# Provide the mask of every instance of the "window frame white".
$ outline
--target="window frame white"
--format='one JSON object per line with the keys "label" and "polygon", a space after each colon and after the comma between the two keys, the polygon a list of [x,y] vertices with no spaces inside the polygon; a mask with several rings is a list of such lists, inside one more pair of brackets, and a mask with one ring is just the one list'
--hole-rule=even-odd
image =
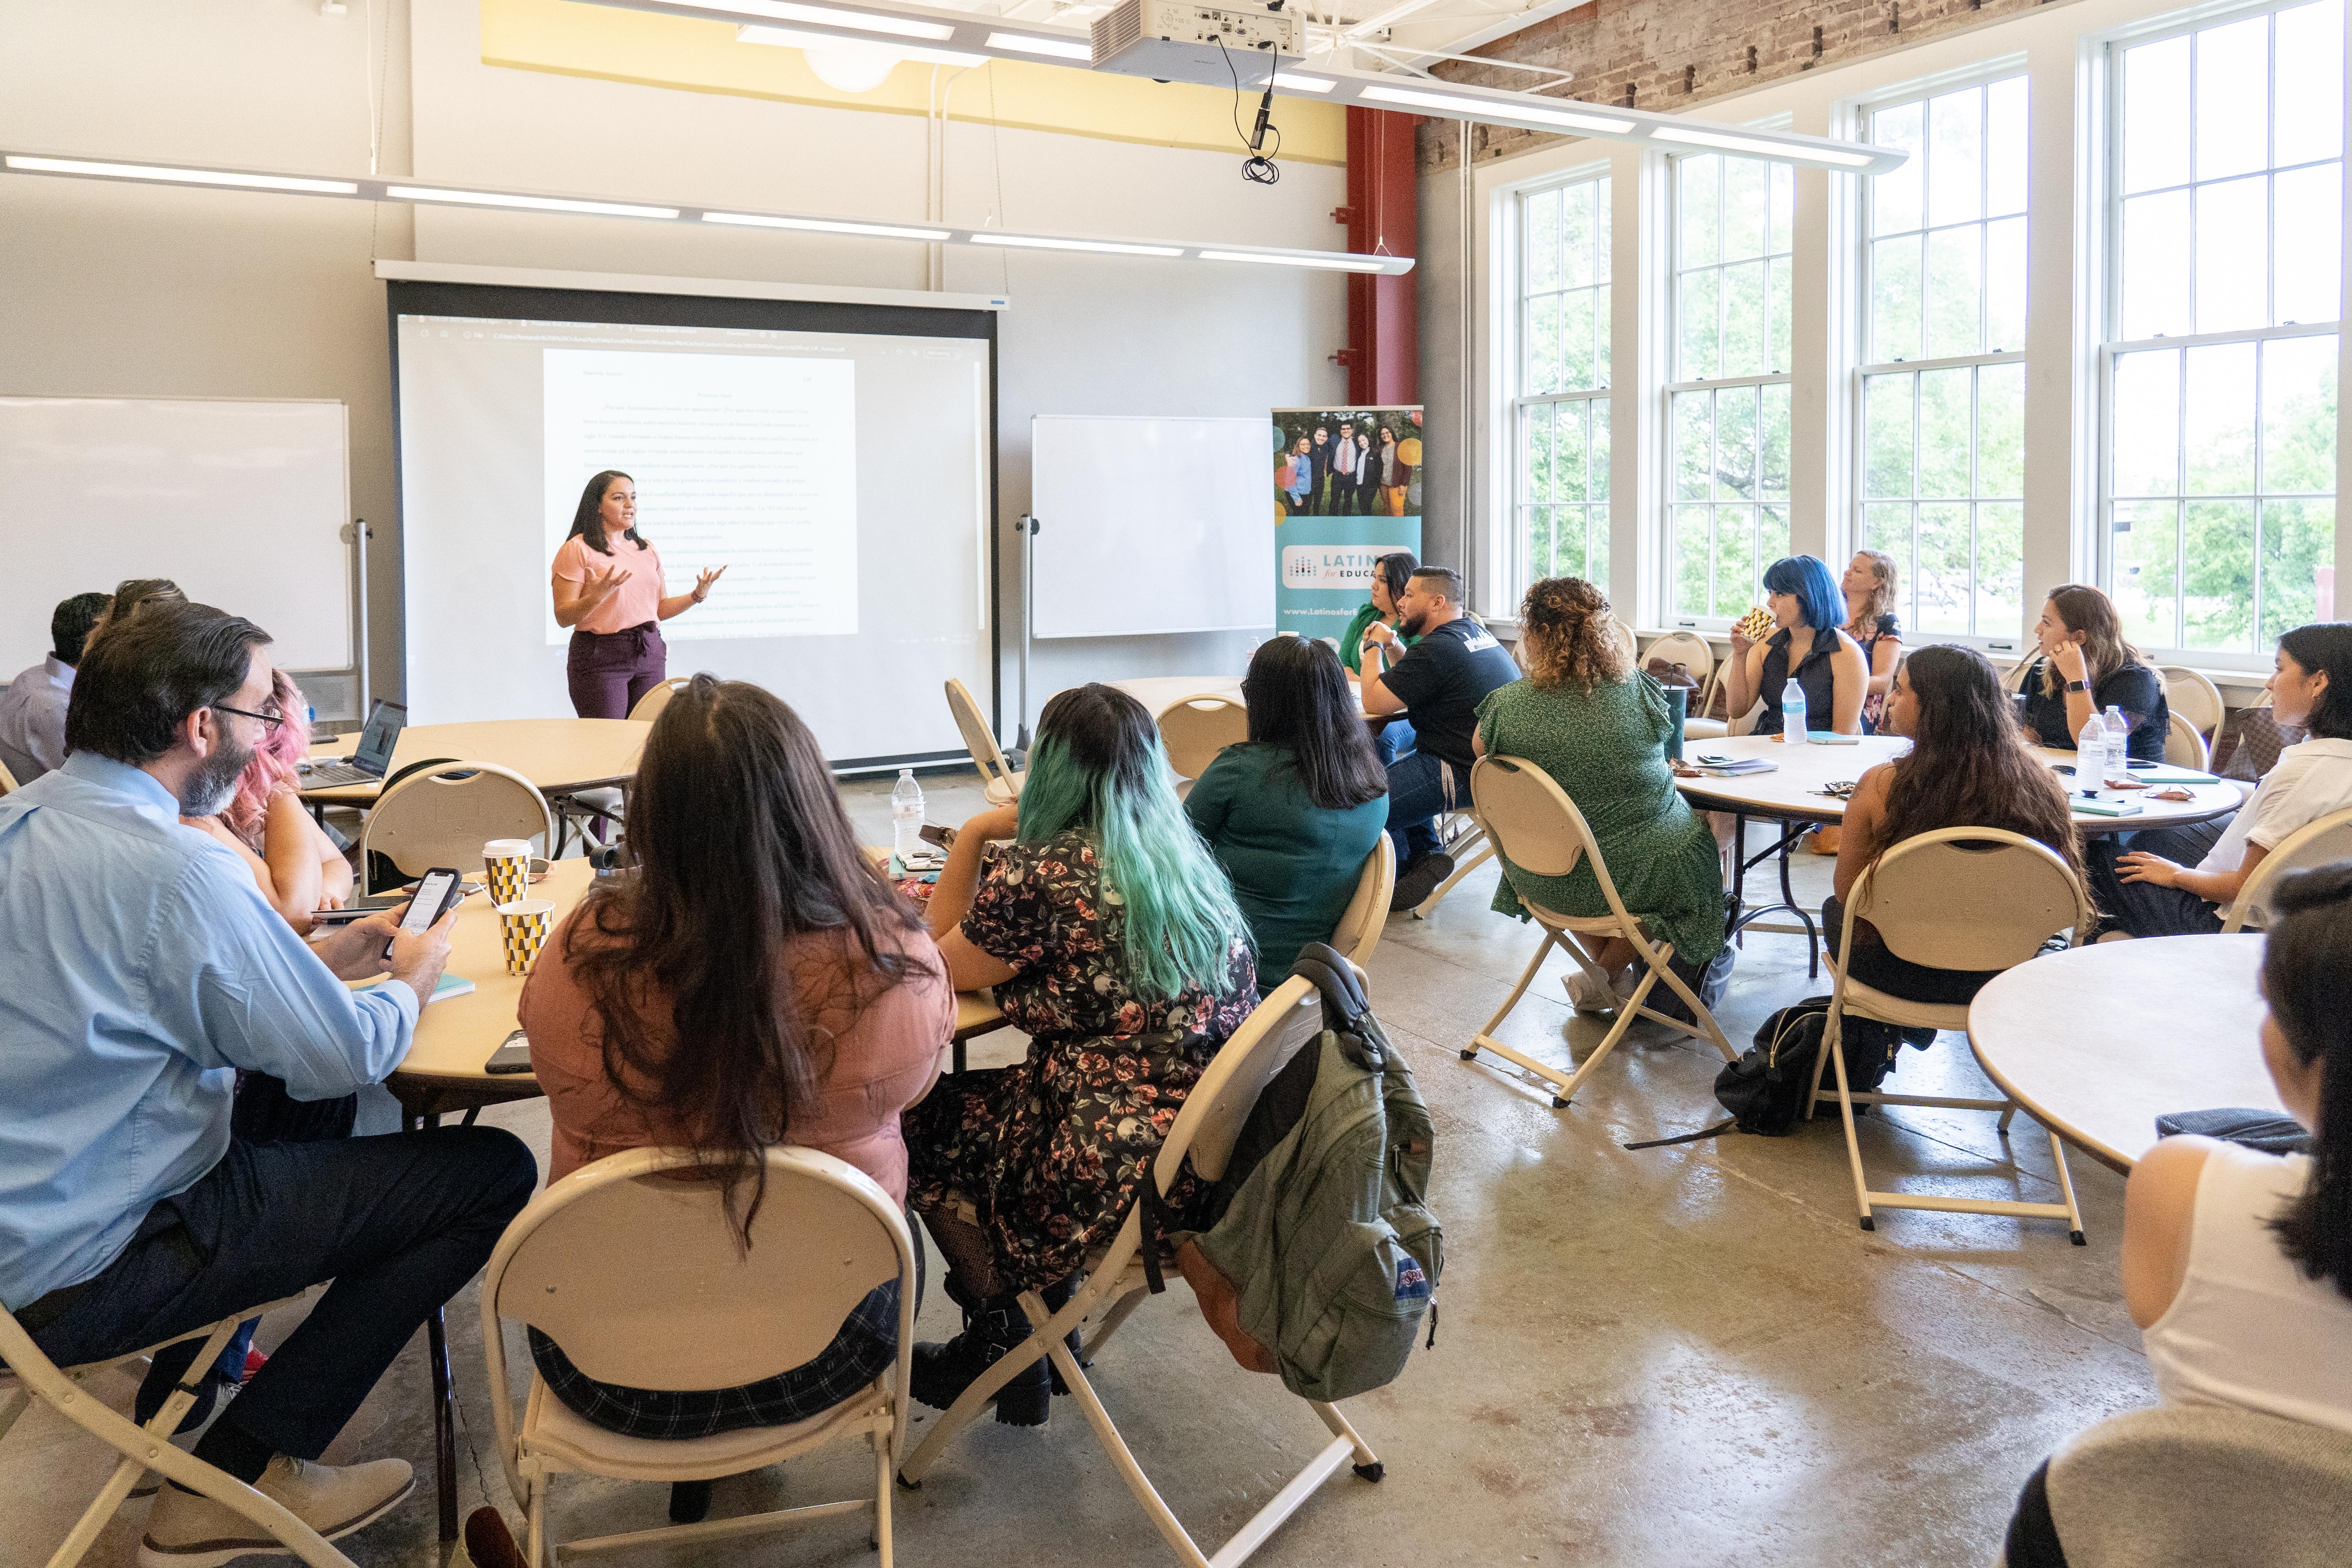
{"label": "window frame white", "polygon": [[[2184,184],[2126,193],[2122,56],[2128,50],[2302,7],[2310,0],[2259,0],[2253,4],[2197,5],[2098,37],[2095,57],[2101,96],[2095,167],[2098,185],[2086,205],[2095,211],[2099,254],[2079,272],[2096,279],[2092,394],[2094,411],[2091,579],[2113,597],[2116,566],[2115,466],[2117,360],[2127,354],[2320,336],[2337,337],[2340,361],[2344,321],[2292,323],[2124,340],[2124,203],[2127,198],[2259,175],[2266,180],[2267,307],[2274,312],[2278,282],[2276,178],[2281,173],[2347,163],[2340,138],[2336,156],[2288,164],[2275,163],[2275,121],[2265,125],[2266,161],[2252,174],[2198,179],[2193,172]],[[2251,615],[2254,649],[2263,647],[2263,502],[2310,499],[2319,493],[2263,490],[2261,353],[2258,345],[2252,454],[2256,482],[2251,493],[2191,491],[2186,483],[2189,446],[2183,435],[2171,497],[2127,498],[2123,504],[2168,500],[2183,510],[2193,501],[2251,501],[2255,518]],[[2151,642],[2141,648],[2152,663],[2180,664],[2222,671],[2266,672],[2272,654]],[[2192,47],[2187,140],[2194,156],[2196,55]],[[2277,55],[2274,31],[2266,64],[2269,104],[2277,101]],[[2185,644],[2187,593],[2175,594],[2175,632]],[[2193,233],[2187,284],[2193,325],[2196,262]],[[2339,487],[2326,497],[2340,512],[2342,449],[2336,454]],[[2185,547],[2175,555],[2180,580],[2186,580]],[[2352,121],[2352,83],[2348,83],[2343,113]],[[2339,274],[2352,257],[2352,249],[2339,249]],[[2352,5],[2347,5],[2346,27],[2352,30]]]}
{"label": "window frame white", "polygon": [[[1660,292],[1659,361],[1664,374],[1647,403],[1656,422],[1660,480],[1653,525],[1658,544],[1660,625],[1705,633],[1724,633],[1748,606],[1720,614],[1687,611],[1680,605],[1676,512],[1683,506],[1706,506],[1710,519],[1710,583],[1717,574],[1712,526],[1717,511],[1739,502],[1683,500],[1677,496],[1675,403],[1677,395],[1755,389],[1759,394],[1758,464],[1760,474],[1764,463],[1762,388],[1775,384],[1789,386],[1791,405],[1789,468],[1795,464],[1796,313],[1794,170],[1790,169],[1790,244],[1785,252],[1768,248],[1754,259],[1764,262],[1767,283],[1764,331],[1768,350],[1771,340],[1771,262],[1786,258],[1790,296],[1789,368],[1759,374],[1685,380],[1673,379],[1680,366],[1685,275],[1705,270],[1719,276],[1733,264],[1720,260],[1691,268],[1682,268],[1683,166],[1693,159],[1713,157],[1722,163],[1756,163],[1767,167],[1766,212],[1768,229],[1772,218],[1771,168],[1790,166],[1727,153],[1698,152],[1668,155],[1660,161],[1663,187],[1659,254],[1651,268],[1664,281]],[[1722,291],[1718,284],[1717,337],[1719,362],[1724,331]],[[1793,531],[1793,493],[1782,496],[1777,503]],[[1719,447],[1720,422],[1710,411],[1711,450]],[[1746,503],[1752,510],[1771,504],[1759,498]],[[1759,574],[1770,563],[1758,559]],[[1792,473],[1782,478],[1794,489]],[[1752,603],[1761,603],[1760,585]],[[1717,219],[1718,248],[1723,226]]]}
{"label": "window frame white", "polygon": [[[1614,556],[1610,518],[1616,477],[1611,464],[1609,494],[1594,497],[1590,487],[1590,456],[1596,447],[1608,460],[1607,438],[1595,442],[1591,435],[1593,405],[1599,405],[1606,419],[1612,410],[1618,351],[1612,320],[1603,316],[1600,331],[1608,338],[1607,372],[1597,386],[1541,393],[1528,391],[1528,341],[1536,291],[1528,251],[1532,239],[1527,215],[1530,200],[1580,186],[1596,186],[1595,208],[1607,216],[1614,236],[1614,169],[1609,162],[1585,163],[1498,193],[1508,219],[1503,281],[1509,321],[1504,345],[1509,358],[1503,407],[1507,427],[1502,437],[1507,466],[1506,510],[1502,561],[1509,613],[1514,615],[1528,585],[1536,579],[1529,555],[1532,514],[1538,509],[1549,509],[1556,532],[1559,513],[1571,509],[1583,512],[1588,565],[1596,538],[1606,562]],[[1586,404],[1588,480],[1586,500],[1579,503],[1531,499],[1530,411],[1577,403]],[[1608,289],[1612,300],[1621,281],[1615,277],[1613,244],[1601,246],[1596,258],[1608,280],[1578,289]],[[1563,295],[1573,290],[1563,288],[1542,292]],[[1599,584],[1606,591],[1608,573],[1602,573]]]}
{"label": "window frame white", "polygon": [[[2036,606],[2021,605],[2021,623],[2012,629],[1987,629],[1977,620],[1981,600],[1976,561],[1980,509],[1988,504],[2024,506],[2022,472],[2018,497],[1981,494],[1980,372],[1986,367],[2027,362],[2023,320],[2017,347],[1961,355],[1878,360],[1874,319],[1875,242],[1884,237],[1874,231],[1872,182],[1855,181],[1853,256],[1853,330],[1857,359],[1846,371],[1849,429],[1847,512],[1848,538],[1853,550],[1876,547],[1866,526],[1870,507],[1902,504],[1912,510],[1909,557],[1897,563],[1906,606],[1916,609],[1919,508],[1926,505],[1966,505],[1970,514],[1969,631],[1926,630],[1914,614],[1903,619],[1903,635],[1912,643],[1934,642],[2006,650],[2023,646]],[[2032,118],[2032,76],[2024,57],[2009,55],[1909,84],[1854,106],[1856,138],[1867,142],[1877,115],[1966,89],[1984,92],[1997,83],[2016,79],[2024,85],[2027,105],[2026,205],[2021,212],[1993,216],[1980,208],[1977,218],[1940,226],[1927,221],[1930,195],[1922,181],[1920,228],[1899,232],[1925,237],[1941,228],[1976,227],[1986,255],[1991,223],[2021,218],[2030,237],[2033,221]],[[1916,494],[1920,457],[1918,376],[1961,367],[1980,373],[1971,379],[1969,492],[1965,497],[1923,497]],[[1914,378],[1913,495],[1875,498],[1869,493],[1869,383],[1873,377],[1906,374]],[[1979,331],[1989,326],[1992,284],[1988,269],[1979,271]],[[2026,310],[2030,312],[2031,251],[2025,258]],[[1990,177],[1980,142],[1979,177],[1989,189]],[[1928,285],[1923,265],[1920,288],[1923,313]],[[2027,595],[2021,553],[2021,601]]]}

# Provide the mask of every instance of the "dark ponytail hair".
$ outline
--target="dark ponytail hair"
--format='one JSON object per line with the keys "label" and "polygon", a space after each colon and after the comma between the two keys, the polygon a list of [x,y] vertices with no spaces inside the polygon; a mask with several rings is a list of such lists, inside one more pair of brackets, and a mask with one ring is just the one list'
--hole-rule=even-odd
{"label": "dark ponytail hair", "polygon": [[2272,1014],[2298,1063],[2322,1063],[2319,1113],[2309,1179],[2303,1194],[2273,1224],[2284,1250],[2305,1277],[2332,1284],[2339,1294],[2352,1300],[2352,1012],[2346,976],[2352,975],[2352,859],[2283,877],[2269,898],[2274,915],[2265,951],[2262,986]]}
{"label": "dark ponytail hair", "polygon": [[1250,742],[1274,745],[1287,753],[1312,805],[1326,810],[1351,809],[1384,796],[1388,791],[1386,774],[1372,749],[1356,698],[1335,653],[1320,640],[1299,637],[1278,637],[1262,644],[1254,655],[1243,685]]}
{"label": "dark ponytail hair", "polygon": [[2278,647],[2308,675],[2326,673],[2328,685],[2305,721],[2305,728],[2313,738],[2352,739],[2352,623],[2330,622],[2304,625],[2281,636]]}
{"label": "dark ponytail hair", "polygon": [[1382,554],[1375,559],[1373,565],[1375,574],[1388,589],[1392,605],[1403,595],[1412,574],[1419,569],[1420,563],[1411,552],[1399,551]]}
{"label": "dark ponytail hair", "polygon": [[[589,549],[608,555],[612,553],[601,513],[601,503],[612,482],[616,479],[628,479],[634,485],[633,477],[620,470],[604,470],[592,477],[584,489],[567,538],[583,538]],[[633,525],[625,533],[626,539],[643,548],[647,547],[647,542]]]}

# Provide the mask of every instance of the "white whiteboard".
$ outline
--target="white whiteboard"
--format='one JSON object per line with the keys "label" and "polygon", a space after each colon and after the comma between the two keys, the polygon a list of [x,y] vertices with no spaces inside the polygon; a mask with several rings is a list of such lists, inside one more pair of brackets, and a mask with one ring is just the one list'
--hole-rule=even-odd
{"label": "white whiteboard", "polygon": [[272,662],[291,669],[341,669],[353,665],[346,408],[341,402],[7,396],[0,399],[0,514],[5,519],[9,570],[0,574],[0,680],[40,661],[48,650],[49,618],[58,601],[83,592],[110,592],[125,577],[159,576],[174,580],[192,599],[247,616],[273,636]]}
{"label": "white whiteboard", "polygon": [[1040,523],[1034,540],[1032,637],[1045,638],[1271,629],[1275,623],[1275,514],[1267,418],[1165,418],[1100,416],[1037,416],[1033,423],[1032,512]]}

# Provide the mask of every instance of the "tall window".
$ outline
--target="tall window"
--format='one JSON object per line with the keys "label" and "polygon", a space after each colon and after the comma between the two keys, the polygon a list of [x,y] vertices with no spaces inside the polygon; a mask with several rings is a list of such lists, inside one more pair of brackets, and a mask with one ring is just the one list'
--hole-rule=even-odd
{"label": "tall window", "polygon": [[1605,585],[1609,575],[1609,503],[1611,327],[1611,180],[1603,175],[1521,195],[1519,200],[1518,397],[1515,400],[1517,434],[1515,603],[1528,583],[1549,575],[1575,574]]}
{"label": "tall window", "polygon": [[1672,285],[1674,380],[1667,389],[1669,437],[1669,543],[1674,615],[1688,618],[1732,619],[1759,601],[1761,568],[1788,552],[1792,176],[1789,164],[1706,153],[1681,158],[1675,163]]}
{"label": "tall window", "polygon": [[2022,627],[2022,475],[2027,176],[2025,78],[2018,76],[1873,110],[1867,139],[1910,152],[1903,167],[1865,183],[1863,258],[1867,304],[1860,375],[1860,534],[1864,546],[1893,555],[1899,572],[1898,612],[1906,627],[1921,633],[2015,637]]}
{"label": "tall window", "polygon": [[2342,0],[2321,0],[2115,47],[2104,475],[2107,580],[2134,640],[2154,647],[2254,656],[2313,614],[2317,568],[2333,561],[2340,261],[2343,27]]}

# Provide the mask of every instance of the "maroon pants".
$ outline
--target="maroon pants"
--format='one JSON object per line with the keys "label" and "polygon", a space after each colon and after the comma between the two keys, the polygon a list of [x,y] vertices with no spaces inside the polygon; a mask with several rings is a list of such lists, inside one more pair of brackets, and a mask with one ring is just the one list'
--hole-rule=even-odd
{"label": "maroon pants", "polygon": [[616,633],[602,634],[574,629],[569,647],[567,671],[570,695],[578,716],[586,718],[625,719],[645,694],[666,679],[667,647],[655,623],[650,621]]}

